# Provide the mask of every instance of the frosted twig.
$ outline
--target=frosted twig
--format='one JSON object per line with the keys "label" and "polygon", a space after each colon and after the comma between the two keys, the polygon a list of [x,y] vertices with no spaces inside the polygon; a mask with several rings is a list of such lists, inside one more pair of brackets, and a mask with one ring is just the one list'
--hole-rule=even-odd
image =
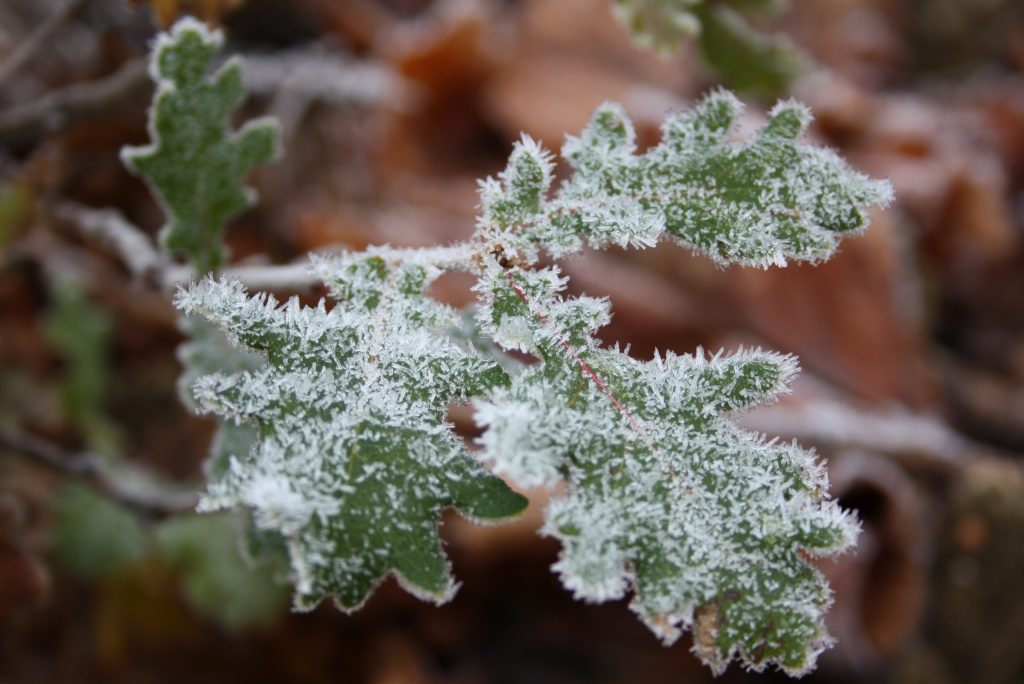
{"label": "frosted twig", "polygon": [[382,62],[367,60],[357,60],[322,49],[299,49],[272,55],[246,55],[244,76],[247,89],[253,92],[273,94],[272,113],[279,123],[284,140],[290,139],[310,106],[317,102],[350,107],[381,107],[399,112],[410,111],[420,94],[412,84]]}
{"label": "frosted twig", "polygon": [[52,12],[26,39],[22,41],[0,65],[0,88],[4,85],[9,79],[31,61],[34,57],[81,7],[85,4],[85,0],[65,0],[58,9]]}
{"label": "frosted twig", "polygon": [[164,273],[170,265],[146,234],[130,222],[116,209],[95,209],[64,200],[54,207],[54,214],[59,218],[76,226],[83,237],[90,239],[114,250],[133,277],[155,284],[162,284]]}
{"label": "frosted twig", "polygon": [[407,247],[373,246],[362,255],[379,257],[393,266],[400,266],[408,264],[429,265],[445,271],[459,271],[476,273],[479,269],[484,243],[476,238],[470,238],[469,240],[448,245],[433,247]]}
{"label": "frosted twig", "polygon": [[[197,274],[190,267],[172,263],[163,256],[149,236],[115,209],[95,209],[72,202],[63,201],[55,206],[54,212],[57,217],[73,226],[85,238],[112,249],[134,277],[158,289],[170,290],[180,284],[196,280]],[[314,290],[321,282],[307,261],[281,265],[240,265],[226,267],[219,272],[225,278],[242,282],[248,289],[259,290],[305,292]],[[468,243],[458,243],[450,246],[429,248],[400,248],[384,247],[376,249],[374,253],[392,263],[412,262],[430,264],[446,270],[471,270],[472,246]]]}
{"label": "frosted twig", "polygon": [[261,93],[285,91],[311,101],[323,101],[336,104],[382,105],[402,111],[409,106],[412,86],[394,71],[381,63],[354,60],[322,50],[297,50],[273,55],[245,55],[245,85],[250,91]]}
{"label": "frosted twig", "polygon": [[126,98],[149,87],[145,58],[125,63],[114,73],[98,80],[76,84],[48,93],[42,97],[22,105],[16,105],[0,113],[0,144],[31,142],[65,128],[81,120],[103,113]]}
{"label": "frosted twig", "polygon": [[[560,330],[554,329],[554,335],[562,347],[570,357],[579,367],[584,376],[593,381],[602,394],[606,396],[627,421],[632,429],[638,436],[643,437],[643,432],[641,428],[625,406],[615,395],[603,380],[575,350]],[[533,315],[545,326],[551,327],[547,317],[543,314],[532,310],[532,304],[524,291],[519,286],[510,272],[506,272],[507,278],[514,292],[526,305]]]}
{"label": "frosted twig", "polygon": [[[92,208],[68,201],[63,201],[55,206],[54,212],[56,216],[74,226],[83,237],[111,248],[133,276],[159,289],[172,289],[178,285],[195,280],[197,276],[193,268],[168,261],[145,232],[130,222],[117,210]],[[306,261],[280,265],[239,265],[226,267],[220,270],[220,275],[230,280],[238,280],[251,290],[306,292],[314,290],[321,281]],[[373,253],[393,264],[410,263],[429,264],[445,270],[473,271],[474,243],[464,242],[447,246],[424,248],[414,247],[406,248],[384,247],[376,248]]]}
{"label": "frosted twig", "polygon": [[898,456],[912,463],[916,461],[943,471],[958,471],[977,458],[991,453],[992,449],[974,443],[958,433],[934,416],[911,413],[904,410],[876,411],[862,411],[840,402],[819,398],[807,402],[783,404],[761,408],[738,419],[745,427],[770,434],[851,447],[859,447],[892,456]]}
{"label": "frosted twig", "polygon": [[[196,279],[196,272],[188,267],[170,262],[158,249],[150,237],[115,209],[96,209],[63,200],[54,209],[55,216],[75,227],[83,237],[112,249],[134,277],[157,289],[170,290],[179,285]],[[225,268],[220,272],[227,278],[241,281],[246,287],[257,290],[294,291],[309,291],[315,288],[319,281],[310,271],[309,264],[304,262],[284,265],[244,265]]]}
{"label": "frosted twig", "polygon": [[147,517],[158,518],[195,509],[197,498],[193,492],[181,491],[169,491],[144,482],[142,477],[131,480],[124,476],[128,469],[121,468],[116,473],[101,458],[93,454],[69,452],[49,442],[27,434],[0,427],[0,450],[19,455],[60,473],[80,478],[88,482],[106,496]]}
{"label": "frosted twig", "polygon": [[[303,292],[312,291],[320,284],[318,278],[311,272],[308,260],[296,263],[276,265],[243,265],[221,269],[222,276],[230,280],[238,280],[251,290],[261,290]],[[188,276],[176,278],[175,282],[185,282],[196,277],[190,269],[181,269],[189,272]]]}
{"label": "frosted twig", "polygon": [[[237,280],[251,290],[261,290],[299,292],[311,292],[322,284],[322,278],[315,273],[309,261],[304,260],[296,263],[275,265],[244,265],[229,266],[219,270],[219,274],[228,280]],[[444,271],[456,271],[475,272],[476,243],[469,241],[438,247],[377,247],[365,253],[379,256],[393,265],[414,264],[432,265]],[[165,281],[170,287],[196,279],[196,274],[190,267],[174,265],[167,272]]]}

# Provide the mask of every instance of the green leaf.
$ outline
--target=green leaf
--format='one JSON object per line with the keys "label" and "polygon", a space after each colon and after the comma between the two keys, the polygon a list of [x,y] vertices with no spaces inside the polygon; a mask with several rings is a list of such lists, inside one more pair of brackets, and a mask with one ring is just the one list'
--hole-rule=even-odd
{"label": "green leaf", "polygon": [[479,323],[502,345],[530,352],[541,359],[510,388],[499,388],[477,406],[485,458],[523,487],[567,482],[567,490],[551,499],[543,532],[562,541],[563,549],[555,568],[577,597],[593,602],[617,599],[633,591],[632,610],[669,644],[685,629],[696,629],[695,652],[718,673],[735,657],[754,670],[771,663],[794,675],[807,671],[830,641],[822,620],[832,598],[826,581],[805,557],[838,554],[853,545],[858,523],[826,497],[826,475],[812,454],[794,445],[779,445],[733,425],[727,414],[769,401],[784,390],[796,367],[794,358],[760,351],[741,351],[729,357],[663,356],[643,363],[617,350],[601,349],[591,334],[609,318],[606,302],[586,297],[561,299],[564,282],[553,268],[531,271],[492,267],[478,286],[484,300]]}
{"label": "green leaf", "polygon": [[[581,136],[569,139],[562,151],[572,173],[553,193],[553,159],[527,136],[516,145],[505,171],[481,184],[481,222],[470,241],[444,247],[410,250],[375,248],[315,264],[337,304],[304,307],[295,298],[282,305],[265,293],[250,297],[240,284],[206,279],[179,292],[175,304],[188,315],[198,314],[221,330],[229,344],[260,356],[222,354],[223,343],[198,326],[182,357],[193,381],[183,398],[226,422],[216,442],[202,511],[243,508],[253,525],[246,538],[246,551],[256,557],[288,555],[296,608],[310,609],[330,594],[344,611],[358,608],[389,573],[415,595],[443,603],[456,589],[438,534],[442,510],[452,506],[474,520],[500,520],[519,514],[527,502],[484,468],[446,421],[450,404],[475,398],[486,461],[524,486],[567,483],[548,508],[545,532],[563,541],[557,569],[577,596],[598,602],[633,593],[632,607],[667,643],[693,628],[697,654],[718,672],[734,657],[756,670],[772,663],[795,675],[807,671],[829,640],[822,623],[831,590],[806,557],[840,553],[853,543],[858,524],[828,499],[825,473],[811,453],[738,429],[729,414],[775,398],[796,370],[793,358],[753,350],[711,359],[668,355],[643,362],[601,347],[593,335],[611,316],[605,300],[561,297],[566,281],[555,268],[532,269],[542,248],[555,257],[589,245],[652,246],[666,234],[726,264],[783,265],[790,259],[816,261],[830,257],[841,239],[866,227],[870,208],[890,200],[890,186],[852,171],[837,155],[799,142],[811,116],[797,103],[781,102],[752,139],[738,142],[731,131],[741,105],[722,91],[708,97],[693,111],[668,118],[660,144],[638,155],[632,125],[618,105],[601,106]],[[466,270],[478,276],[476,330],[423,292],[445,270]],[[158,57],[156,64],[201,82],[207,61],[194,47],[176,57]],[[507,351],[532,353],[540,362],[523,368],[491,347],[488,340]],[[200,31],[197,44],[212,49]]]}
{"label": "green leaf", "polygon": [[54,551],[60,564],[78,576],[89,579],[97,579],[117,574],[138,562],[145,556],[149,537],[130,511],[82,485],[68,483],[54,495]]}
{"label": "green leaf", "polygon": [[636,43],[663,55],[677,53],[687,39],[698,37],[701,52],[707,64],[717,71],[729,88],[773,96],[783,93],[795,77],[807,69],[807,58],[783,37],[761,33],[753,28],[741,14],[759,10],[775,10],[780,3],[775,0],[612,0],[613,13],[630,31]]}
{"label": "green leaf", "polygon": [[770,96],[776,96],[784,92],[794,79],[809,68],[807,58],[787,40],[780,36],[763,34],[753,29],[739,13],[726,6],[703,6],[698,14],[702,28],[700,38],[701,52],[706,62],[719,72],[726,83],[733,89]]}
{"label": "green leaf", "polygon": [[700,5],[703,0],[612,0],[613,15],[629,29],[635,41],[642,46],[663,54],[670,54],[679,50],[685,39],[693,37],[700,32],[700,24],[693,10]]}
{"label": "green leaf", "polygon": [[442,509],[453,506],[473,520],[502,520],[521,513],[527,501],[478,464],[446,422],[447,406],[509,380],[494,362],[456,344],[441,332],[456,324],[456,312],[424,296],[422,291],[440,272],[432,266],[411,262],[392,268],[383,257],[371,254],[322,262],[317,266],[335,297],[345,301],[328,312],[323,302],[316,308],[301,307],[294,298],[282,307],[265,294],[248,299],[241,285],[207,280],[179,293],[177,305],[189,314],[200,314],[220,326],[234,342],[259,351],[268,360],[263,370],[205,376],[194,387],[203,408],[228,419],[257,426],[260,440],[249,454],[235,454],[224,477],[210,486],[200,507],[205,510],[241,506],[253,510],[257,527],[279,533],[287,542],[296,586],[296,607],[310,609],[329,593],[345,611],[359,607],[387,574],[393,573],[405,588],[420,597],[439,602],[447,600],[456,590],[437,533]]}
{"label": "green leaf", "polygon": [[163,523],[156,529],[156,540],[161,560],[180,573],[186,599],[197,612],[214,619],[233,630],[269,623],[283,612],[287,602],[288,590],[285,569],[272,563],[255,566],[242,556],[243,522],[237,514],[177,516]]}
{"label": "green leaf", "polygon": [[[213,324],[201,318],[181,317],[179,321],[179,328],[189,339],[178,347],[177,356],[184,370],[178,381],[178,394],[183,405],[193,410],[199,410],[199,403],[193,392],[193,386],[200,377],[215,373],[229,374],[250,370],[254,371],[263,367],[265,359],[257,353],[232,345],[225,335]],[[231,456],[235,454],[247,454],[258,437],[258,431],[254,425],[218,420],[217,430],[212,440],[209,457],[203,466],[208,480],[218,480],[229,468]]]}
{"label": "green leaf", "polygon": [[110,314],[88,296],[81,284],[71,278],[63,277],[55,280],[51,290],[52,301],[46,315],[44,329],[46,340],[63,362],[64,370],[62,381],[64,414],[71,425],[82,433],[91,448],[108,455],[116,454],[119,449],[120,437],[118,430],[104,412],[110,370],[108,356],[113,324]]}
{"label": "green leaf", "polygon": [[198,272],[205,273],[218,268],[226,256],[220,239],[226,222],[253,203],[256,195],[242,184],[253,168],[276,157],[279,145],[276,124],[267,118],[251,121],[236,132],[231,132],[231,117],[245,96],[240,62],[234,58],[208,77],[208,64],[222,44],[222,35],[191,19],[184,19],[158,39],[151,63],[151,73],[158,87],[149,122],[151,145],[122,149],[122,159],[129,168],[145,179],[162,204],[169,219],[160,236],[166,249],[186,254]]}
{"label": "green leaf", "polygon": [[749,141],[734,142],[729,135],[742,106],[733,95],[720,91],[707,96],[694,110],[669,117],[662,127],[662,142],[643,154],[637,154],[634,127],[619,105],[606,104],[598,108],[580,137],[569,137],[561,153],[574,171],[549,200],[516,202],[526,181],[534,182],[533,196],[546,197],[551,173],[527,175],[523,158],[530,158],[534,166],[550,167],[546,153],[528,138],[518,144],[507,172],[482,184],[482,235],[505,255],[526,264],[536,262],[538,246],[556,256],[579,249],[581,237],[595,247],[610,245],[650,247],[666,234],[724,264],[737,263],[752,266],[786,265],[788,259],[815,262],[831,257],[841,239],[867,228],[870,206],[884,206],[891,198],[891,185],[856,172],[831,151],[799,142],[812,117],[806,108],[794,102],[781,102],[773,109],[766,124]]}

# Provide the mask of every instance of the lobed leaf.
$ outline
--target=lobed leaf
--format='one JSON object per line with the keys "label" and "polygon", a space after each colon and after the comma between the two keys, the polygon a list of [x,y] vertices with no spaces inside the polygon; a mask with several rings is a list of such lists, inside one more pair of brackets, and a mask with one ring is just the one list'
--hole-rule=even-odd
{"label": "lobed leaf", "polygon": [[[199,404],[193,388],[198,378],[215,373],[235,373],[262,368],[264,364],[262,356],[230,342],[222,331],[205,319],[194,317],[181,317],[178,324],[181,331],[188,339],[178,347],[177,356],[183,370],[177,384],[179,399],[183,405],[192,410],[199,410]],[[231,455],[247,454],[258,437],[258,432],[253,425],[218,419],[217,429],[212,440],[209,456],[203,467],[208,480],[216,480],[225,474],[229,468]]]}
{"label": "lobed leaf", "polygon": [[700,48],[703,59],[720,74],[724,82],[736,90],[773,96],[783,93],[795,78],[808,70],[808,58],[783,37],[759,32],[752,27],[740,13],[727,6],[704,4],[698,12],[701,25]]}
{"label": "lobed leaf", "polygon": [[[509,168],[500,178],[483,183],[481,232],[525,263],[534,263],[538,246],[556,256],[579,249],[583,239],[596,248],[609,245],[650,247],[666,234],[724,264],[736,263],[751,266],[785,265],[789,259],[816,262],[832,256],[841,238],[865,229],[871,205],[884,206],[891,198],[890,185],[854,171],[832,151],[803,144],[800,139],[811,119],[808,110],[795,102],[779,102],[760,131],[750,141],[734,142],[729,135],[742,106],[729,92],[709,94],[693,111],[669,117],[662,128],[662,142],[642,155],[637,153],[633,126],[619,105],[606,104],[597,109],[581,136],[568,138],[562,153],[574,172],[551,198],[537,203],[532,198],[549,195],[550,173],[523,173],[528,158],[536,168],[550,166],[542,150],[528,139],[517,144]],[[531,201],[516,201],[528,195]]]}
{"label": "lobed leaf", "polygon": [[186,254],[200,274],[219,268],[225,256],[220,237],[227,222],[255,201],[255,194],[244,186],[244,179],[255,167],[276,157],[279,145],[276,123],[269,119],[252,120],[235,133],[231,129],[231,117],[245,96],[240,62],[234,58],[208,77],[207,66],[223,42],[222,34],[193,19],[184,19],[158,38],[150,66],[151,74],[159,89],[150,113],[149,130],[152,141],[148,146],[123,148],[122,158],[127,167],[143,178],[163,205],[168,221],[161,233],[162,244],[169,250]]}
{"label": "lobed leaf", "polygon": [[250,452],[234,454],[223,478],[211,484],[200,506],[204,510],[242,506],[252,510],[258,527],[281,534],[288,546],[296,588],[295,606],[310,609],[329,593],[345,611],[358,608],[387,574],[394,574],[406,589],[423,598],[442,603],[454,593],[455,586],[437,534],[442,509],[453,506],[473,520],[500,520],[519,514],[527,502],[476,461],[445,421],[448,405],[509,381],[504,372],[489,359],[458,346],[440,331],[455,324],[455,311],[424,297],[423,290],[440,271],[427,265],[412,263],[392,268],[374,253],[319,263],[318,269],[334,295],[345,302],[328,312],[323,302],[316,308],[301,307],[295,299],[281,307],[270,296],[247,297],[241,285],[207,280],[179,293],[177,304],[187,313],[197,313],[216,323],[234,340],[257,351],[267,359],[264,369],[205,376],[194,385],[201,407],[228,419],[257,426],[259,438]]}
{"label": "lobed leaf", "polygon": [[759,10],[776,10],[781,3],[776,0],[612,0],[613,15],[630,30],[635,43],[664,55],[678,52],[687,39],[696,38],[705,62],[720,74],[726,85],[736,90],[760,93],[772,96],[784,92],[794,78],[806,69],[807,58],[783,37],[756,31],[741,13]]}
{"label": "lobed leaf", "polygon": [[832,597],[824,577],[805,558],[809,555],[834,555],[851,546],[857,533],[857,522],[826,497],[827,480],[813,454],[793,445],[779,445],[734,426],[727,414],[769,401],[783,391],[797,367],[794,358],[755,350],[722,357],[664,355],[643,363],[617,350],[601,349],[591,334],[608,318],[606,303],[588,298],[564,299],[558,295],[564,284],[556,270],[501,269],[494,263],[478,287],[484,302],[479,321],[502,345],[511,346],[508,329],[518,330],[514,342],[541,359],[508,388],[498,388],[477,404],[484,458],[523,487],[567,482],[567,491],[551,498],[543,531],[563,542],[556,569],[575,596],[591,601],[613,600],[633,591],[632,610],[669,644],[685,629],[695,629],[695,652],[718,673],[734,657],[756,670],[772,662],[793,675],[808,670],[829,641],[822,619]]}

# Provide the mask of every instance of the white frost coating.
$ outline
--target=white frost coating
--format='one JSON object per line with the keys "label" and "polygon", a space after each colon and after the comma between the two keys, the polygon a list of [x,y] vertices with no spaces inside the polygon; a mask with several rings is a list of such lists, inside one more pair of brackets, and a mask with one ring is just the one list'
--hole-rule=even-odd
{"label": "white frost coating", "polygon": [[524,352],[529,352],[535,349],[536,343],[529,321],[524,317],[503,315],[494,329],[493,334],[494,342],[509,350]]}
{"label": "white frost coating", "polygon": [[[169,32],[158,34],[152,52],[155,57],[159,56],[162,50],[178,42],[183,35],[189,33],[198,33],[203,43],[208,44],[217,50],[222,46],[224,38],[223,32],[218,29],[212,29],[202,22],[190,16],[186,16],[176,22]],[[157,70],[156,58],[150,62],[150,74],[153,80],[159,82],[163,75]]]}
{"label": "white frost coating", "polygon": [[750,141],[733,142],[728,135],[742,106],[733,95],[721,91],[710,94],[694,111],[670,117],[663,126],[661,143],[642,155],[636,154],[635,132],[623,109],[615,103],[602,104],[581,136],[569,136],[561,153],[575,171],[551,196],[549,161],[532,141],[519,143],[504,173],[481,184],[482,212],[479,233],[509,256],[532,265],[541,246],[556,257],[580,249],[580,237],[598,249],[611,244],[642,248],[654,245],[665,233],[724,264],[737,263],[759,267],[784,266],[791,260],[818,262],[832,255],[841,237],[865,229],[870,205],[884,206],[891,200],[891,186],[853,171],[833,152],[801,144],[800,137],[812,119],[806,106],[788,100],[775,105],[765,126]]}
{"label": "white frost coating", "polygon": [[[308,523],[314,513],[325,510],[322,501],[319,507],[316,502],[309,499],[307,494],[301,494],[293,490],[287,480],[259,474],[254,477],[247,479],[238,496],[239,501],[244,505],[257,511],[256,523],[262,528],[279,530],[284,536],[292,536]],[[336,507],[337,501],[328,501]]]}
{"label": "white frost coating", "polygon": [[[665,355],[643,362],[602,346],[593,334],[611,318],[607,300],[562,295],[567,281],[556,267],[534,268],[541,248],[556,256],[590,245],[652,246],[665,233],[719,261],[763,267],[828,258],[842,237],[866,227],[868,207],[887,203],[891,188],[852,171],[833,153],[799,143],[811,115],[795,102],[779,103],[766,124],[751,140],[733,143],[729,132],[741,105],[733,96],[718,91],[691,112],[669,118],[659,145],[638,156],[632,124],[618,105],[601,106],[582,135],[568,139],[563,152],[574,173],[553,191],[551,156],[526,136],[516,145],[504,172],[480,185],[481,213],[476,234],[466,243],[427,249],[372,248],[363,254],[317,259],[313,266],[339,303],[331,310],[279,304],[270,296],[248,297],[239,285],[206,281],[178,294],[178,307],[214,320],[235,342],[267,355],[267,368],[205,377],[195,387],[204,408],[261,427],[261,437],[251,454],[232,460],[225,478],[211,485],[203,506],[248,505],[259,523],[285,533],[303,609],[331,591],[345,610],[356,608],[389,571],[419,596],[442,601],[456,588],[436,538],[437,513],[444,505],[459,505],[473,518],[501,519],[519,509],[488,507],[488,500],[505,496],[470,457],[444,420],[448,402],[474,399],[483,460],[525,487],[567,482],[567,492],[551,501],[544,530],[564,545],[556,569],[567,587],[584,600],[606,601],[632,593],[631,609],[667,644],[692,627],[698,655],[717,671],[735,657],[754,670],[773,664],[794,675],[807,671],[830,641],[822,620],[832,598],[825,579],[806,561],[806,555],[835,555],[853,545],[858,523],[828,498],[825,471],[811,452],[739,429],[729,415],[774,400],[797,370],[795,358],[753,349],[715,357]],[[439,332],[460,325],[455,311],[422,296],[423,287],[446,269],[476,273],[476,332],[509,350],[530,352],[539,360],[510,379],[490,361]]]}
{"label": "white frost coating", "polygon": [[500,425],[499,429],[489,429],[478,441],[488,461],[493,464],[493,471],[500,475],[506,475],[524,487],[535,487],[555,484],[562,479],[559,468],[561,458],[557,450],[547,449],[531,440],[532,432],[540,419],[526,403],[512,403],[494,404],[487,402],[474,402],[476,424],[481,427]]}
{"label": "white frost coating", "polygon": [[201,408],[230,419],[255,423],[261,430],[251,453],[231,459],[229,468],[210,487],[200,506],[205,510],[241,505],[253,511],[256,525],[282,535],[289,549],[297,588],[296,607],[312,608],[327,593],[348,611],[357,608],[386,575],[393,574],[415,595],[443,603],[456,589],[436,534],[442,509],[456,505],[477,519],[506,518],[520,512],[525,502],[477,464],[444,420],[449,402],[465,400],[506,377],[490,361],[460,348],[438,331],[456,320],[453,310],[423,296],[422,291],[441,270],[411,257],[396,266],[373,254],[321,261],[318,266],[340,304],[328,312],[322,300],[316,308],[303,307],[294,299],[281,306],[269,295],[247,296],[240,284],[206,280],[178,293],[176,304],[188,313],[199,313],[218,325],[236,342],[266,355],[265,368],[201,377],[192,391]]}
{"label": "white frost coating", "polygon": [[[175,84],[161,73],[159,61],[161,55],[177,43],[187,34],[193,33],[197,34],[202,43],[217,51],[222,47],[224,39],[223,32],[216,29],[211,29],[205,24],[192,17],[186,16],[175,23],[170,32],[158,34],[151,52],[152,57],[149,62],[147,68],[150,77],[157,85],[156,98],[164,93],[175,89]],[[147,154],[154,152],[159,144],[160,137],[155,128],[155,121],[151,118],[148,124],[148,131],[152,143],[136,148],[123,147],[121,151],[122,160],[130,166],[129,156],[140,153]]]}
{"label": "white frost coating", "polygon": [[732,355],[661,356],[642,363],[619,351],[601,349],[591,335],[607,318],[606,303],[585,298],[562,299],[563,280],[554,269],[527,271],[491,267],[476,287],[484,304],[478,316],[483,329],[509,315],[531,323],[541,362],[527,369],[512,387],[493,390],[488,401],[477,403],[484,458],[521,485],[549,484],[559,478],[568,482],[568,493],[552,498],[543,532],[559,539],[564,547],[555,568],[566,587],[583,600],[606,601],[634,592],[631,608],[668,644],[695,623],[695,614],[720,616],[717,628],[700,627],[704,648],[697,653],[715,669],[735,657],[756,670],[771,662],[790,673],[805,672],[829,641],[821,619],[832,598],[823,577],[806,562],[804,554],[829,556],[846,550],[858,532],[857,522],[827,498],[825,472],[812,453],[740,430],[726,416],[775,399],[797,370],[794,357],[743,349]]}
{"label": "white frost coating", "polygon": [[570,495],[552,500],[545,512],[546,522],[541,532],[545,535],[572,539],[574,553],[562,553],[552,569],[560,575],[565,586],[578,598],[591,602],[601,602],[620,599],[629,588],[630,580],[627,569],[628,555],[618,540],[628,532],[626,520],[617,514],[616,507]]}

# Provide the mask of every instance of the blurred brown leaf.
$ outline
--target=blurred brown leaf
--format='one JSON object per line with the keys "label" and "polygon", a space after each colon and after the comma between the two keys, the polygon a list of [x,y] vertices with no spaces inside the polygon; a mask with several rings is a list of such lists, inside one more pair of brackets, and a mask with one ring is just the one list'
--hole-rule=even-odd
{"label": "blurred brown leaf", "polygon": [[49,577],[41,562],[28,550],[22,536],[26,514],[23,504],[11,494],[3,492],[0,496],[0,625],[29,609],[40,606],[49,595]]}

